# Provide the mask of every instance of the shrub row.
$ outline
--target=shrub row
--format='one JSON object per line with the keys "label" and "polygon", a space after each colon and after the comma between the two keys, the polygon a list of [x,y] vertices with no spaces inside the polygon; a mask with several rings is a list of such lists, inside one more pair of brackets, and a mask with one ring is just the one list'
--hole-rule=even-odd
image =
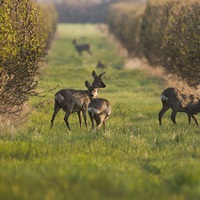
{"label": "shrub row", "polygon": [[140,43],[139,34],[141,23],[142,18],[142,14],[144,11],[144,5],[136,4],[124,3],[120,2],[120,3],[113,4],[110,8],[109,14],[108,17],[108,23],[110,31],[114,33],[117,38],[128,51],[129,55],[139,56],[141,52],[140,46],[139,43]]}
{"label": "shrub row", "polygon": [[118,4],[111,6],[108,21],[110,29],[128,50],[129,54],[139,56],[145,56],[151,65],[155,66],[160,65],[164,67],[167,72],[171,73],[175,73],[180,77],[187,81],[189,86],[195,86],[200,84],[200,72],[199,68],[200,64],[200,4],[199,0],[173,0],[175,1],[167,0],[149,0],[143,9],[144,5],[128,4]]}
{"label": "shrub row", "polygon": [[30,0],[5,0],[0,2],[0,42],[1,40],[0,49],[1,52],[0,57],[0,113],[10,113],[19,112],[24,102],[27,101],[29,96],[36,94],[35,90],[37,86],[38,80],[36,80],[36,76],[38,73],[39,64],[46,53],[53,33],[55,30],[56,19],[53,21],[50,17],[50,13],[45,14],[45,21],[43,16],[44,10],[42,7]]}

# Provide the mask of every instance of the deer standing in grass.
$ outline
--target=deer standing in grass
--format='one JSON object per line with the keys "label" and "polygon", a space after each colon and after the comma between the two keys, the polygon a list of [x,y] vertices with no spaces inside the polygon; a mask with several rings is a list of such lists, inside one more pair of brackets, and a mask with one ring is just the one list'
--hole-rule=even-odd
{"label": "deer standing in grass", "polygon": [[[51,128],[53,125],[53,121],[54,123],[55,118],[61,108],[66,113],[64,119],[65,122],[69,130],[70,130],[68,119],[71,113],[77,112],[78,113],[79,123],[81,128],[82,123],[81,116],[83,113],[84,121],[87,128],[87,126],[86,111],[89,103],[90,103],[90,95],[88,90],[82,90],[66,89],[62,89],[55,94],[55,99],[54,112],[52,116],[51,123]],[[103,81],[104,75],[105,77],[105,72],[102,73],[98,76],[95,71],[94,72],[93,70],[92,75],[94,79],[92,85],[93,88],[105,88],[106,86]],[[86,87],[89,87],[88,83],[85,83]]]}
{"label": "deer standing in grass", "polygon": [[96,63],[96,68],[102,68],[103,69],[107,67],[103,64],[103,62],[99,60],[98,60],[97,65]]}
{"label": "deer standing in grass", "polygon": [[88,111],[90,118],[90,119],[92,123],[92,129],[94,129],[94,121],[96,121],[96,126],[97,124],[96,131],[100,131],[99,130],[103,124],[104,133],[105,131],[106,120],[109,118],[112,109],[109,101],[105,99],[99,98],[98,98],[89,91],[90,95],[90,102],[88,106]]}
{"label": "deer standing in grass", "polygon": [[74,44],[75,48],[79,54],[80,55],[82,55],[82,52],[85,51],[86,51],[90,54],[92,54],[92,52],[90,50],[90,44],[77,44],[77,43],[76,39],[73,39],[72,42]]}
{"label": "deer standing in grass", "polygon": [[175,119],[177,112],[183,112],[187,113],[188,118],[188,122],[190,125],[191,119],[192,117],[198,127],[198,122],[195,116],[197,114],[200,112],[200,98],[199,98],[195,95],[191,94],[187,94],[181,90],[177,88],[168,88],[162,92],[161,96],[162,106],[163,106],[160,112],[159,113],[159,123],[161,126],[161,120],[164,113],[170,108],[172,109],[171,118],[171,119],[174,124],[177,124]]}

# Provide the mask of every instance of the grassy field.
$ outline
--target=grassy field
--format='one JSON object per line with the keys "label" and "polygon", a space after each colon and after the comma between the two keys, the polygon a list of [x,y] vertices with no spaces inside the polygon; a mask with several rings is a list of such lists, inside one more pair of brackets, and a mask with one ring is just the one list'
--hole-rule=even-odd
{"label": "grassy field", "polygon": [[[170,111],[163,118],[163,126],[158,126],[158,113],[161,108],[160,95],[166,84],[162,79],[150,76],[145,72],[138,70],[123,69],[124,60],[119,56],[115,47],[107,38],[106,34],[102,33],[97,26],[88,24],[82,25],[60,24],[53,44],[48,56],[48,64],[41,68],[41,75],[42,79],[39,84],[38,91],[43,92],[58,86],[56,90],[48,92],[45,97],[31,99],[30,103],[33,107],[33,112],[26,124],[14,131],[8,130],[0,134],[0,199],[4,200],[27,199],[35,200],[42,199],[48,200],[67,199],[94,200],[129,199],[144,200],[148,199],[163,200],[195,200],[200,198],[200,138],[199,129],[194,124],[188,125],[186,114],[178,114],[177,119],[178,125],[174,126],[170,120]],[[99,90],[99,96],[108,99],[111,103],[113,111],[107,122],[107,129],[105,133],[101,129],[98,135],[91,130],[91,124],[88,119],[89,128],[79,127],[77,114],[72,114],[69,119],[72,131],[68,131],[63,120],[65,112],[61,111],[55,120],[52,130],[50,128],[50,121],[53,110],[55,92],[62,88],[86,89],[84,85],[85,80],[92,82],[91,74],[94,69],[98,74],[104,71],[95,68],[97,60],[103,60],[107,67],[105,81],[107,88]],[[79,43],[88,42],[92,45],[92,55],[85,54],[80,57],[70,41],[76,37]]]}

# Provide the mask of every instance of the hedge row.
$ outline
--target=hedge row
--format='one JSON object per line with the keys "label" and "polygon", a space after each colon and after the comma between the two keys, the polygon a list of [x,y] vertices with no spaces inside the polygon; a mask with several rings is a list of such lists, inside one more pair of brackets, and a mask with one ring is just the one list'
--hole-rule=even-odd
{"label": "hedge row", "polygon": [[111,32],[113,32],[127,49],[131,55],[141,56],[145,56],[151,65],[155,66],[160,65],[164,67],[168,73],[175,73],[180,77],[187,81],[189,86],[197,86],[200,82],[200,26],[200,2],[197,0],[149,0],[143,9],[144,5],[128,4],[117,4],[111,7],[108,22]]}
{"label": "hedge row", "polygon": [[38,73],[39,64],[41,60],[46,54],[52,35],[55,30],[55,26],[56,20],[53,21],[50,17],[50,13],[45,13],[45,21],[43,16],[44,10],[42,7],[30,0],[4,0],[0,2],[0,42],[1,40],[0,49],[0,113],[10,113],[19,112],[24,102],[27,101],[29,96],[36,94],[35,90],[38,82],[35,77]]}
{"label": "hedge row", "polygon": [[115,36],[119,39],[123,46],[127,48],[129,54],[132,55],[136,56],[140,55],[141,51],[140,46],[140,41],[139,34],[143,11],[144,13],[144,6],[145,5],[124,3],[120,2],[120,3],[113,4],[110,8],[109,14],[108,17],[108,23],[110,31],[115,34]]}

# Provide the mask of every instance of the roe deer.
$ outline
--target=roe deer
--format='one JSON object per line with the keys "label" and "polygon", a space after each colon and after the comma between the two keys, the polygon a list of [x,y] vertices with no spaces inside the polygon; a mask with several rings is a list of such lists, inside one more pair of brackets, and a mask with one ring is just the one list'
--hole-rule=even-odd
{"label": "roe deer", "polygon": [[[87,107],[90,101],[89,94],[88,96],[88,91],[82,90],[66,89],[62,89],[55,94],[55,99],[54,112],[52,116],[51,123],[51,128],[53,125],[54,119],[61,108],[66,112],[65,121],[68,128],[70,131],[70,128],[67,120],[68,120],[69,115],[73,112],[77,112],[78,113],[79,123],[81,128],[82,123],[81,118],[82,113],[83,113],[84,121],[87,128],[86,111]],[[104,78],[105,74],[105,72],[104,72],[99,75],[98,76],[94,70],[92,73],[92,75],[94,79],[92,85],[92,87],[97,88],[105,88],[106,86],[103,81],[102,79]]]}
{"label": "roe deer", "polygon": [[191,94],[187,94],[181,90],[177,88],[168,88],[162,92],[161,96],[162,106],[163,106],[160,112],[159,113],[159,123],[161,126],[161,120],[164,113],[170,108],[172,109],[171,118],[172,122],[175,124],[176,124],[176,120],[175,119],[177,112],[183,112],[187,113],[189,125],[191,121],[191,117],[193,118],[197,126],[198,126],[198,122],[195,116],[197,114],[200,112],[200,98],[199,98],[195,95]]}
{"label": "roe deer", "polygon": [[87,82],[86,80],[85,85],[88,89],[89,90],[77,90],[67,89],[63,89],[59,91],[55,94],[55,105],[54,112],[52,116],[51,122],[51,126],[52,128],[55,117],[61,108],[62,108],[65,113],[66,113],[64,119],[65,122],[69,130],[70,130],[68,119],[71,113],[78,112],[80,115],[80,112],[82,112],[85,120],[86,126],[87,128],[86,116],[86,112],[88,105],[90,101],[90,96],[97,96],[98,88],[91,86],[90,85],[88,81]]}
{"label": "roe deer", "polygon": [[82,52],[85,51],[86,51],[90,54],[92,54],[92,52],[90,50],[90,44],[77,44],[77,43],[76,39],[73,39],[72,42],[74,44],[75,48],[79,54],[80,55],[82,55]]}
{"label": "roe deer", "polygon": [[[88,106],[88,111],[90,118],[90,119],[92,123],[92,129],[94,129],[94,119],[96,122],[96,126],[97,124],[96,131],[98,131],[101,127],[103,123],[103,128],[105,133],[105,127],[106,121],[109,117],[111,113],[111,109],[112,109],[109,101],[105,99],[99,98],[97,98],[97,96],[91,94],[90,97],[90,102]],[[91,93],[90,90],[89,93]]]}
{"label": "roe deer", "polygon": [[107,67],[103,64],[103,62],[99,60],[96,65],[96,68],[102,68],[102,69]]}

